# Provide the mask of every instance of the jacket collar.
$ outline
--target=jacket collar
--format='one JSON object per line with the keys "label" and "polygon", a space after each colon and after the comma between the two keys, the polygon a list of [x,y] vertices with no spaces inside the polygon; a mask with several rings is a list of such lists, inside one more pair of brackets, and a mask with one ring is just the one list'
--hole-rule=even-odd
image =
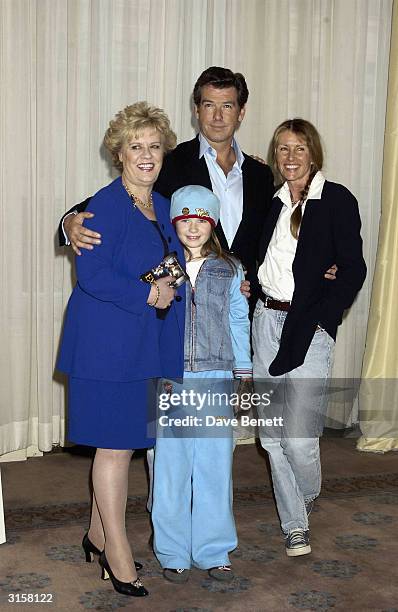
{"label": "jacket collar", "polygon": [[[198,136],[199,142],[199,158],[202,158],[205,153],[208,152],[215,158],[218,156],[215,150],[208,142],[201,132]],[[242,165],[244,161],[244,156],[242,152],[238,143],[234,137],[231,146],[233,147],[239,169],[240,170],[242,169]]]}
{"label": "jacket collar", "polygon": [[[315,175],[311,183],[307,198],[307,200],[317,200],[321,199],[323,189],[325,181],[325,178],[321,171],[318,171]],[[287,181],[274,193],[274,198],[278,197],[284,205],[290,206],[291,204],[290,191],[288,186]]]}

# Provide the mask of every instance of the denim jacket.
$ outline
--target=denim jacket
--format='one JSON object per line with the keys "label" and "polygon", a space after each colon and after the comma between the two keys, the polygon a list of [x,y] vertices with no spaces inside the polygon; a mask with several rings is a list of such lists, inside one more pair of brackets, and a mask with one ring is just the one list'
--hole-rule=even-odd
{"label": "denim jacket", "polygon": [[244,276],[241,265],[236,261],[236,271],[224,260],[210,255],[203,263],[198,273],[194,290],[188,281],[186,285],[186,309],[184,355],[184,371],[196,372],[214,370],[234,371],[236,377],[251,374],[252,369],[250,346],[250,325],[248,315],[248,301],[240,292],[240,284]]}

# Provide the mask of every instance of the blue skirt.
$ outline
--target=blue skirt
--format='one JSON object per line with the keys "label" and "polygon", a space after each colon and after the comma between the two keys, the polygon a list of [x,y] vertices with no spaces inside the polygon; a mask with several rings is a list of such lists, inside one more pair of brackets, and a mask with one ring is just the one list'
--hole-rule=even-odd
{"label": "blue skirt", "polygon": [[93,380],[69,377],[68,426],[68,439],[77,444],[92,446],[98,448],[106,448],[123,450],[153,447],[155,443],[156,421],[156,380],[140,380],[124,383]]}

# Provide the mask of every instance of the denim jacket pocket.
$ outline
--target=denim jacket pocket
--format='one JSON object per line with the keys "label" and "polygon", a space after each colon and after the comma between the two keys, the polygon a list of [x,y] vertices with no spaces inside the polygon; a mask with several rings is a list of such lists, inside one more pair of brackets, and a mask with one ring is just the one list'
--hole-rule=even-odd
{"label": "denim jacket pocket", "polygon": [[228,269],[222,268],[215,268],[207,271],[207,286],[209,293],[222,297],[225,294],[226,284],[233,276],[233,271]]}

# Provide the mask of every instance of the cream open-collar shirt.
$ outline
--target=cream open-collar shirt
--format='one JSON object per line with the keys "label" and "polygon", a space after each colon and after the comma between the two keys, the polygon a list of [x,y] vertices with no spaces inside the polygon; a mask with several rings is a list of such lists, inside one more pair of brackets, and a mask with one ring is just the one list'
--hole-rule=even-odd
{"label": "cream open-collar shirt", "polygon": [[[258,278],[263,292],[274,299],[282,301],[291,301],[294,290],[294,281],[292,268],[297,246],[297,241],[292,235],[290,229],[290,219],[298,204],[292,206],[289,187],[286,181],[273,197],[279,197],[283,204],[281,211],[272,236],[263,262],[258,271]],[[307,199],[302,205],[302,216],[305,214],[306,201],[311,200],[321,199],[325,178],[319,170],[312,180],[308,194]]]}

